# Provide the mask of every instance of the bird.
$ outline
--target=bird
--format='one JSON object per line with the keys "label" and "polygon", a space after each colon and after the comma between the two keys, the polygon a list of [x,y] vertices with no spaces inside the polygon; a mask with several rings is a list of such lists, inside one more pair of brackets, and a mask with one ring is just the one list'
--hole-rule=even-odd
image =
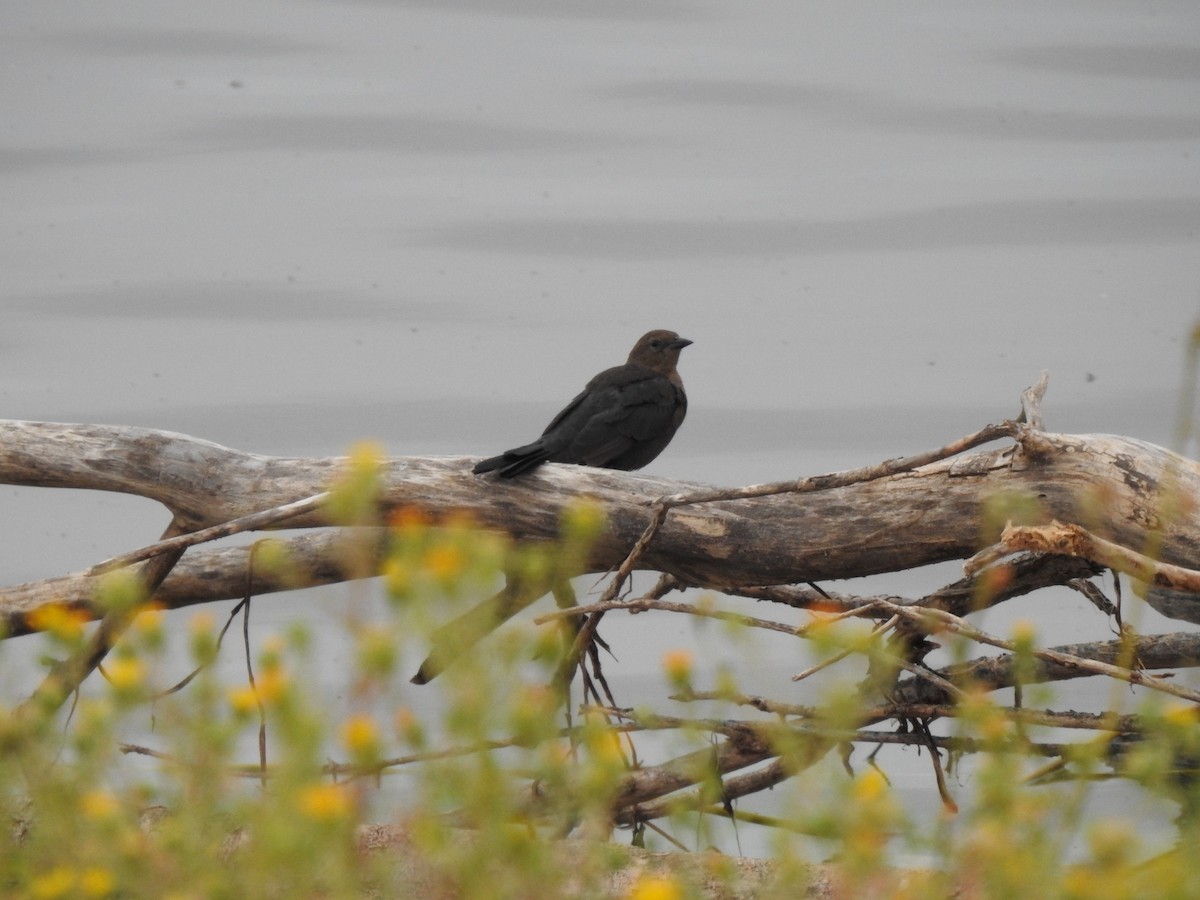
{"label": "bird", "polygon": [[476,475],[495,471],[500,478],[514,478],[548,462],[572,463],[627,471],[642,468],[656,458],[669,443],[686,416],[687,399],[677,367],[681,350],[693,343],[674,332],[660,329],[647,332],[636,342],[625,364],[604,370],[590,380],[581,392],[553,418],[538,440],[481,461],[472,469]]}
{"label": "bird", "polygon": [[[562,462],[625,470],[639,469],[654,460],[671,440],[685,417],[688,402],[677,368],[680,352],[693,343],[670,330],[652,330],[637,340],[625,364],[605,370],[590,380],[581,393],[556,415],[536,441],[479,462],[473,469],[475,475],[496,472],[499,478],[510,479],[533,470],[545,462]],[[431,636],[433,650],[410,681],[415,684],[426,684],[494,628],[532,603],[549,590],[571,593],[567,585],[508,573],[504,589],[443,626]]]}

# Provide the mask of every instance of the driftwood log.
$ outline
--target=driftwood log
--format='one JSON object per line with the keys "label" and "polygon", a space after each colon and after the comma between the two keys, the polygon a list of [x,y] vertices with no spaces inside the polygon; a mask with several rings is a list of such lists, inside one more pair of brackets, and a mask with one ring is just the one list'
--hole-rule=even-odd
{"label": "driftwood log", "polygon": [[[772,714],[813,738],[808,761],[778,758],[772,742],[753,721],[696,722],[658,716],[631,721],[627,712],[608,711],[627,730],[706,726],[718,739],[718,749],[633,771],[613,810],[614,822],[644,821],[666,813],[665,797],[697,784],[697,759],[707,758],[722,780],[725,801],[771,786],[844,741],[904,741],[960,751],[967,745],[917,728],[899,735],[870,727],[887,720],[928,722],[951,715],[967,681],[988,690],[1017,685],[1012,644],[974,628],[965,618],[980,602],[982,578],[990,605],[1051,585],[1069,585],[1116,619],[1117,640],[1036,650],[1036,668],[1021,667],[1026,682],[1103,675],[1200,703],[1200,694],[1149,671],[1200,665],[1200,639],[1193,633],[1142,636],[1129,631],[1092,578],[1109,568],[1127,574],[1147,600],[1169,616],[1200,622],[1200,465],[1163,448],[1123,436],[1048,434],[1037,413],[1044,382],[1024,396],[1024,414],[922,454],[842,473],[727,490],[628,473],[549,464],[528,477],[501,482],[471,474],[472,458],[397,458],[386,462],[379,514],[414,507],[430,518],[468,516],[483,528],[502,530],[518,540],[554,540],[562,513],[583,499],[600,506],[607,524],[579,572],[615,573],[601,602],[542,617],[571,616],[581,626],[566,675],[572,675],[601,616],[613,610],[658,610],[731,619],[804,637],[804,629],[663,599],[671,591],[693,586],[798,607],[876,619],[883,640],[877,655],[893,675],[865,693],[858,733],[822,733],[820,710],[780,703],[770,698],[693,693],[677,699],[722,700]],[[347,561],[324,500],[347,460],[267,457],[237,451],[183,435],[129,427],[0,421],[0,483],[119,492],[158,500],[171,515],[164,538],[94,569],[0,589],[0,620],[10,637],[33,630],[38,607],[55,602],[97,616],[91,600],[98,575],[116,566],[130,566],[162,607],[174,608],[243,596],[250,551],[245,547],[211,548],[207,542],[235,532],[284,528],[295,572],[255,574],[255,594],[370,576],[376,569]],[[812,584],[917,567],[957,559],[966,560],[967,577],[916,599],[843,596]],[[110,612],[85,649],[52,672],[34,699],[59,703],[98,665],[129,619]],[[923,666],[929,635],[952,632],[1006,652],[934,671]],[[1137,735],[1136,716],[1012,709],[1012,716],[1029,722]],[[646,597],[618,600],[621,585],[632,569],[655,570],[664,576]],[[382,554],[384,528],[373,530]]]}
{"label": "driftwood log", "polygon": [[[584,498],[599,505],[609,523],[588,561],[591,573],[618,568],[646,529],[661,498],[673,504],[638,561],[640,568],[668,573],[685,584],[722,590],[851,578],[970,557],[1001,534],[984,535],[988,506],[1000,495],[1029,498],[1040,522],[1071,523],[1135,553],[1157,547],[1157,560],[1190,570],[1200,566],[1200,465],[1160,447],[1130,438],[1107,435],[1064,435],[1026,431],[1016,443],[938,461],[886,477],[848,481],[837,476],[766,486],[762,496],[737,497],[759,488],[730,491],[734,499],[690,500],[726,494],[704,486],[627,473],[550,463],[529,478],[500,482],[470,474],[473,457],[397,458],[388,463],[384,508],[416,507],[434,516],[467,513],[483,527],[504,530],[519,540],[555,538],[562,510]],[[168,509],[181,534],[220,525],[320,495],[346,463],[342,458],[307,459],[259,456],[178,434],[128,427],[0,420],[0,483],[121,492],[157,500]],[[167,609],[242,596],[247,548],[191,548],[160,585],[156,597]],[[99,564],[92,570],[0,589],[0,619],[11,636],[29,632],[28,613],[52,600],[88,610]],[[319,532],[287,539],[310,585],[348,578],[331,533]],[[319,502],[289,517],[263,517],[274,527],[317,528],[333,524]],[[302,586],[266,578],[256,589],[263,593]],[[987,433],[997,439],[1014,430],[997,426]]]}

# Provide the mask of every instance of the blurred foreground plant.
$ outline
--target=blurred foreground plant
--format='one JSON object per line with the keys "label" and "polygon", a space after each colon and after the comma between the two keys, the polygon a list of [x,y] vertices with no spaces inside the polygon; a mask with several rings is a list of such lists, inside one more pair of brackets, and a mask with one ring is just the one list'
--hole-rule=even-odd
{"label": "blurred foreground plant", "polygon": [[[614,840],[700,849],[720,842],[715,821],[775,829],[776,875],[757,889],[762,896],[794,896],[813,859],[832,857],[831,875],[845,896],[938,896],[958,888],[976,896],[1139,897],[1200,895],[1190,853],[1196,849],[1200,740],[1194,706],[1163,698],[1141,704],[1136,739],[1112,738],[1117,726],[1066,749],[1050,747],[1035,731],[1059,721],[994,703],[985,688],[958,685],[937,703],[885,704],[865,686],[907,670],[882,628],[829,615],[802,629],[723,610],[707,594],[689,609],[637,598],[626,609],[721,619],[733,638],[764,627],[806,639],[820,661],[803,674],[860,663],[871,669],[874,680],[835,679],[811,707],[743,695],[733,674],[721,669],[713,692],[696,688],[706,673],[692,650],[673,648],[662,657],[659,687],[683,703],[716,703],[720,716],[681,718],[600,702],[603,675],[593,657],[588,703],[571,705],[560,667],[584,620],[568,610],[541,627],[514,622],[446,669],[434,704],[405,678],[435,628],[513,572],[573,571],[603,524],[587,506],[567,510],[558,542],[519,547],[461,517],[434,521],[413,509],[392,516],[381,614],[366,616],[350,604],[343,620],[350,661],[336,692],[321,689],[306,630],[258,639],[254,669],[235,685],[219,677],[220,636],[212,616],[199,613],[173,641],[162,612],[144,611],[107,658],[104,682],[88,684],[70,713],[0,711],[0,805],[13,829],[0,860],[0,883],[6,895],[38,897],[401,896],[444,897],[573,896],[690,897],[731,889],[740,875],[727,857],[711,853],[621,882],[614,875],[630,862]],[[1146,861],[1135,821],[1089,821],[1085,801],[1090,777],[1114,770],[1181,806],[1179,848]],[[844,751],[896,738],[927,753],[945,799],[942,814],[925,823],[903,813],[885,768],[858,764],[847,774],[827,758]],[[353,525],[372,524],[375,456],[364,450],[335,496]],[[67,609],[41,609],[47,663],[80,645],[86,626]],[[1035,682],[1042,662],[1035,632],[1022,624],[1008,642],[1017,679]],[[966,786],[978,795],[968,814],[955,815],[946,773],[968,753],[976,760]],[[648,732],[670,732],[670,757],[648,763],[641,750]],[[746,809],[748,799],[786,781],[771,816]],[[162,694],[183,655],[199,672],[181,691]],[[134,606],[129,579],[109,581],[107,603]],[[934,867],[897,877],[891,866],[905,853]],[[154,747],[122,745],[122,735],[149,727]],[[383,841],[367,825],[380,818],[391,824]],[[1069,861],[1065,844],[1081,837],[1083,854]],[[730,711],[747,706],[760,714],[736,720]],[[264,550],[264,564],[286,566],[288,561]],[[1069,770],[1074,780],[1056,784],[1049,776]],[[247,764],[247,750],[258,746],[259,764]],[[1041,764],[1048,754],[1062,763],[1052,771]]]}

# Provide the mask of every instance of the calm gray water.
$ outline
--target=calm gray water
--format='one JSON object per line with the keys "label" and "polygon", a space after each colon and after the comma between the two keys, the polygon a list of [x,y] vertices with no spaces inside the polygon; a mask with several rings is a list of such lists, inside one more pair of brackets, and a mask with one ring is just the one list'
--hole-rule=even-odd
{"label": "calm gray water", "polygon": [[[1048,368],[1047,427],[1172,441],[1186,336],[1200,310],[1200,7],[1190,0],[1139,3],[581,2],[571,0],[351,3],[245,0],[199,4],[59,2],[4,5],[0,73],[0,405],[6,418],[124,423],[174,429],[257,453],[334,455],[364,436],[382,440],[392,454],[491,453],[531,437],[595,370],[617,363],[643,330],[668,326],[695,340],[682,365],[692,405],[689,419],[653,473],[729,485],[818,473],[927,449],[1016,411],[1019,392]],[[86,566],[154,538],[166,519],[140,500],[3,488],[3,577],[9,584]],[[608,625],[622,661],[608,670],[633,693],[666,645],[691,643],[690,625],[669,622],[650,630],[642,617]],[[1108,634],[1081,598],[1051,595],[988,620],[991,628],[1024,614],[1061,640]],[[323,622],[342,596],[326,592],[264,602],[255,613],[264,632],[300,614]],[[775,691],[797,667],[792,648],[766,643],[749,678]],[[919,810],[936,802],[925,766],[898,761],[899,784]],[[954,567],[871,582],[885,589],[914,594],[956,576]],[[18,696],[34,675],[22,648],[7,648],[4,694]],[[321,652],[331,699],[344,693],[345,649],[334,641]],[[1178,627],[1147,612],[1143,629]],[[1129,799],[1115,787],[1108,799],[1130,813]],[[1162,809],[1132,809],[1161,826]]]}

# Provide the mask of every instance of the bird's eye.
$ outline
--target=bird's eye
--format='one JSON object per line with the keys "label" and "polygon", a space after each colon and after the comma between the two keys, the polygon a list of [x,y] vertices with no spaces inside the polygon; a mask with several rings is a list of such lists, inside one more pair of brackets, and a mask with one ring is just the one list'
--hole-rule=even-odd
{"label": "bird's eye", "polygon": [[660,339],[655,338],[651,340],[650,344],[652,348],[656,349],[660,349],[663,345]]}

